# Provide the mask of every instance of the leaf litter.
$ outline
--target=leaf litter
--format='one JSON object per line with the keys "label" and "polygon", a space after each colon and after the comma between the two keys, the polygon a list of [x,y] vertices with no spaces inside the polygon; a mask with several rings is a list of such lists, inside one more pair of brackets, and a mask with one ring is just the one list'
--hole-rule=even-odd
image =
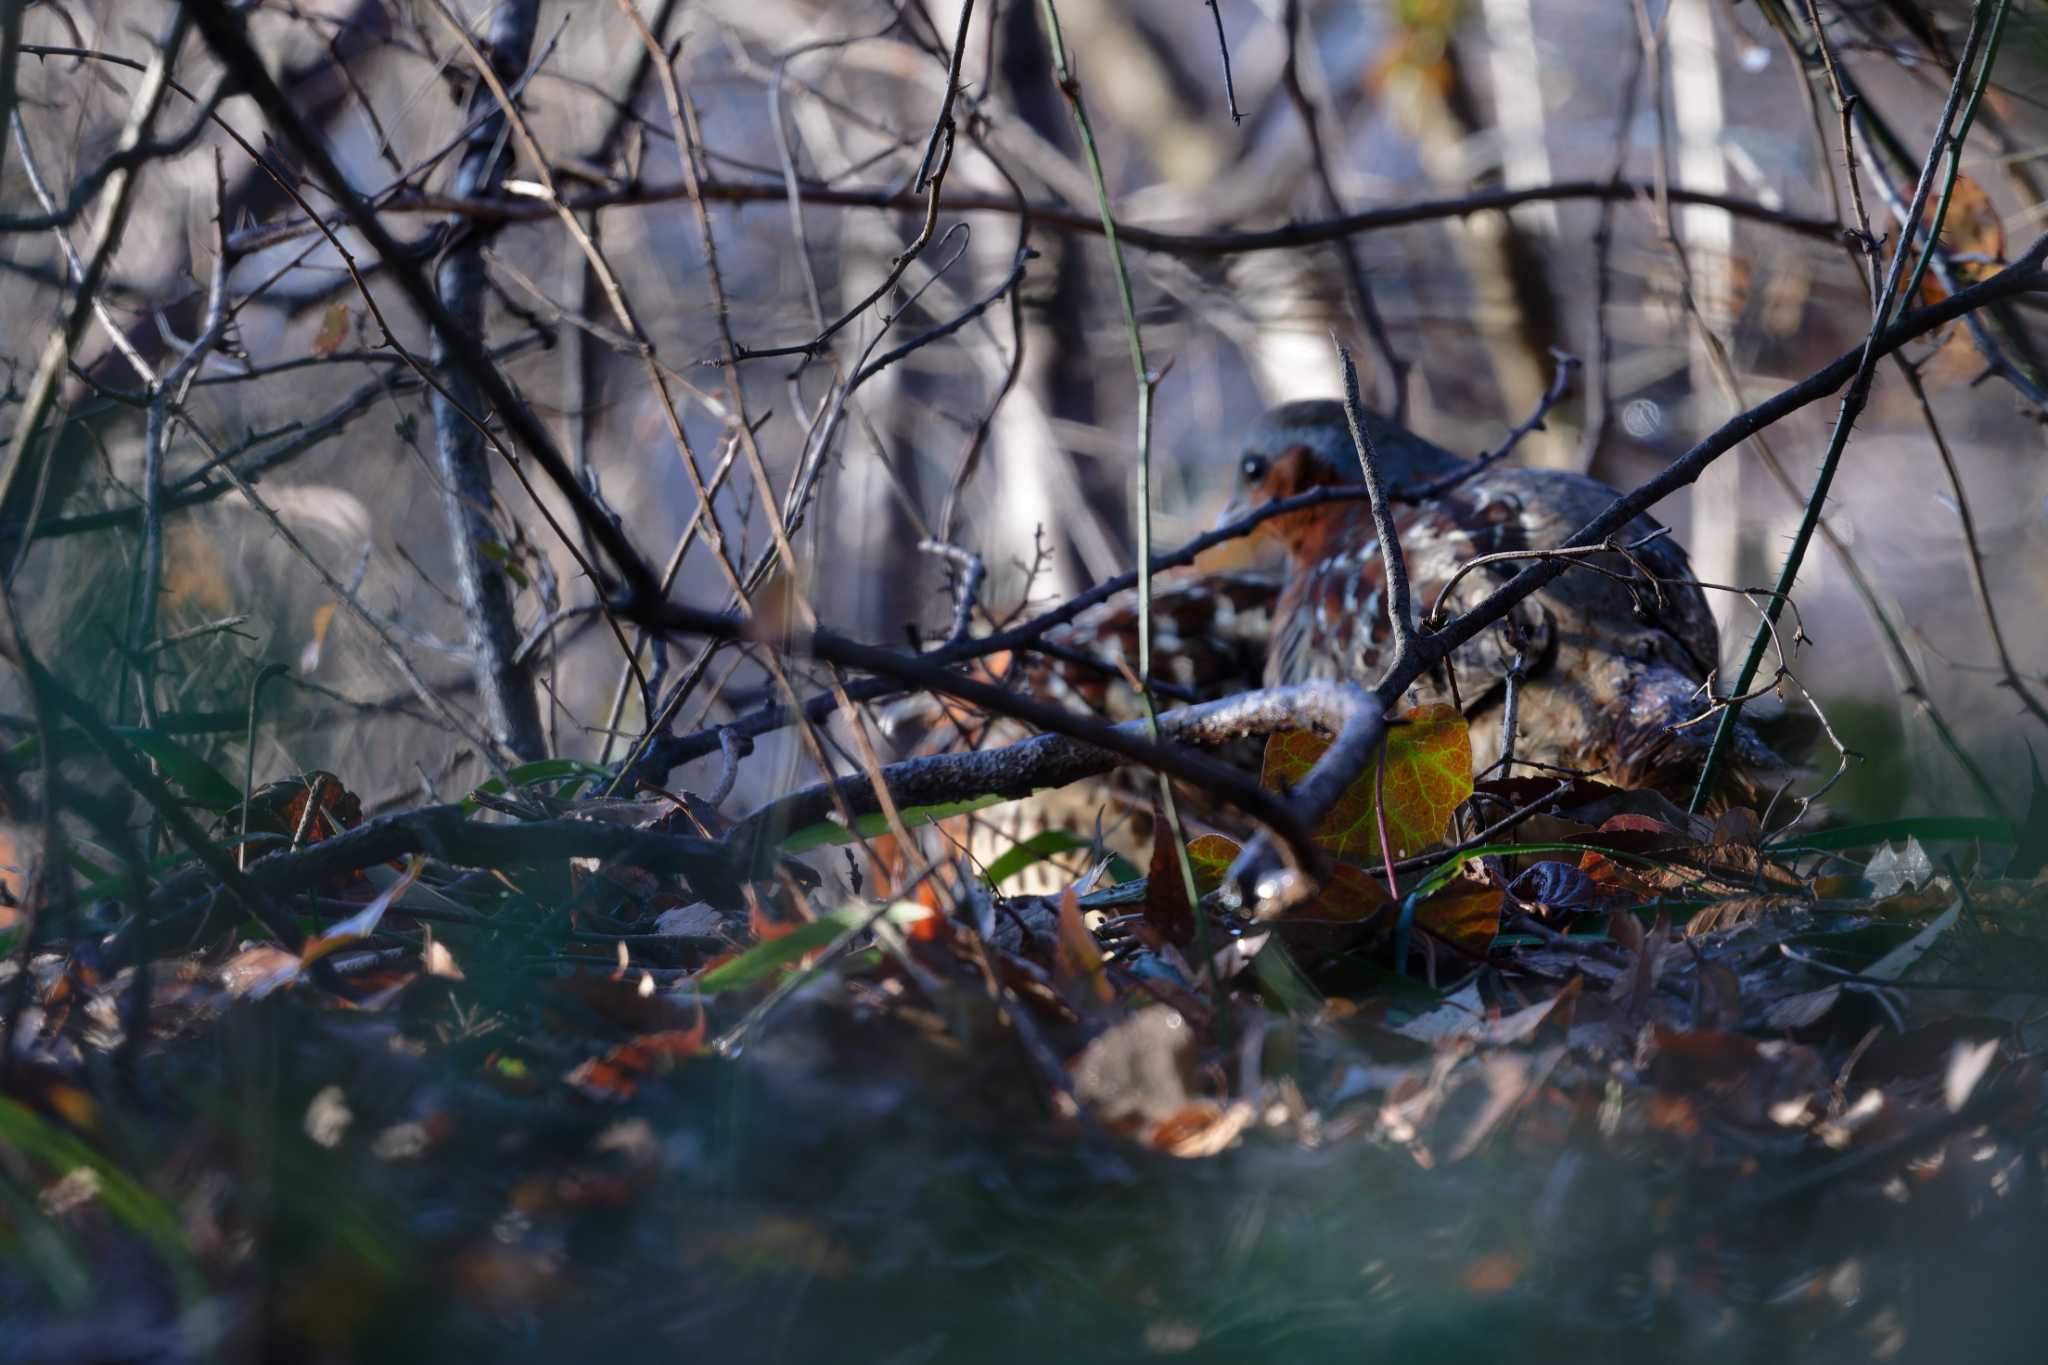
{"label": "leaf litter", "polygon": [[[1705,827],[1584,780],[1474,787],[1456,713],[1395,727],[1385,760],[1318,833],[1337,869],[1320,898],[1267,923],[1234,921],[1211,895],[1238,848],[1216,833],[1189,843],[1201,901],[1189,905],[1161,819],[1150,879],[1016,898],[983,883],[959,900],[832,901],[826,888],[764,884],[729,906],[644,867],[449,869],[426,859],[316,888],[297,909],[306,937],[293,947],[220,935],[116,967],[104,934],[51,938],[1,987],[20,1001],[1,1122],[0,1288],[23,1360],[146,1344],[165,1359],[229,1354],[253,1338],[342,1359],[734,1347],[742,1358],[1024,1358],[1049,1340],[1085,1342],[1087,1358],[1191,1351],[1493,1349],[1541,1361],[1641,1350],[1700,1360],[1796,1346],[1810,1358],[1996,1354],[2042,1242],[2042,961],[2048,875],[2000,876],[2002,849],[1830,833],[1830,849],[1776,848],[1753,814]],[[331,837],[361,817],[337,777],[320,773],[261,827],[303,842]],[[1269,750],[1266,782],[1281,787],[1315,761],[1314,737],[1282,736]],[[1490,820],[1537,803],[1526,825],[1475,843]]]}

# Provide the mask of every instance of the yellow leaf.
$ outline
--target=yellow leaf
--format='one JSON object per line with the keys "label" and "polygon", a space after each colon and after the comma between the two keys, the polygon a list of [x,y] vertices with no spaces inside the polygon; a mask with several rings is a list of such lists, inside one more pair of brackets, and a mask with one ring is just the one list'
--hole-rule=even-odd
{"label": "yellow leaf", "polygon": [[313,355],[322,359],[332,356],[348,338],[351,320],[349,308],[344,302],[338,301],[329,305],[323,314],[321,324],[311,347]]}
{"label": "yellow leaf", "polygon": [[[1407,723],[1389,728],[1384,779],[1370,771],[1353,784],[1318,828],[1315,841],[1339,857],[1362,861],[1379,856],[1380,815],[1374,788],[1384,787],[1385,823],[1397,857],[1410,856],[1440,842],[1454,810],[1472,794],[1471,742],[1465,718],[1452,706],[1435,704],[1418,708],[1403,718]],[[1286,732],[1269,739],[1261,782],[1270,790],[1285,790],[1299,782],[1328,748],[1328,742],[1309,732]]]}

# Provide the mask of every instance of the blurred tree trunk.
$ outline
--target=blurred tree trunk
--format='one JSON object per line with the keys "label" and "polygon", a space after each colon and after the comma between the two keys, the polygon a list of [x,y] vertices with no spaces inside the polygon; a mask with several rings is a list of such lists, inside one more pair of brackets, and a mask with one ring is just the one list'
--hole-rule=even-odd
{"label": "blurred tree trunk", "polygon": [[[1102,476],[1103,461],[1081,459],[1057,436],[1056,423],[1092,426],[1100,419],[1093,351],[1086,338],[1089,281],[1096,277],[1086,253],[1104,250],[1098,239],[1071,236],[1041,244],[1045,259],[1034,265],[1024,302],[1023,370],[1015,393],[998,416],[990,454],[1003,525],[990,528],[1011,553],[1021,553],[1041,526],[1055,553],[1040,591],[1065,592],[1124,567],[1123,538],[1103,527],[1094,508],[1126,506],[1130,492],[1123,465],[1110,463],[1114,476]],[[1041,32],[1038,5],[1014,0],[998,9],[997,61],[1000,84],[1026,124],[1050,144],[1078,157],[1068,106],[1052,83],[1050,50]],[[986,275],[1009,268],[1006,260],[987,262]],[[1114,304],[1105,297],[1106,316],[1114,318]]]}
{"label": "blurred tree trunk", "polygon": [[[1725,126],[1717,36],[1710,0],[1671,0],[1667,40],[1670,104],[1676,138],[1675,183],[1692,189],[1722,194],[1728,187],[1722,144]],[[1688,541],[1697,575],[1706,582],[1735,583],[1741,581],[1742,484],[1740,448],[1710,466],[1692,488]],[[1734,224],[1726,211],[1694,204],[1674,211],[1700,319],[1716,338],[1727,339],[1736,311],[1731,270]],[[1696,327],[1687,326],[1691,429],[1702,433],[1716,425],[1725,401],[1708,342]],[[1746,608],[1739,594],[1710,592],[1709,601],[1728,647],[1734,615]]]}
{"label": "blurred tree trunk", "polygon": [[[491,738],[523,762],[545,756],[546,748],[531,671],[514,657],[519,638],[504,557],[491,557],[485,546],[510,544],[494,523],[490,457],[475,422],[487,419],[480,396],[462,369],[448,362],[458,342],[437,331],[431,356],[443,386],[432,399],[442,502],[462,602],[471,661]],[[477,77],[466,116],[475,122],[459,166],[454,191],[462,199],[497,195],[510,160],[505,119],[489,84]],[[438,296],[471,345],[483,345],[486,284],[483,235],[453,223],[458,241],[444,256],[435,278]],[[512,87],[528,62],[536,29],[538,0],[499,0],[485,52],[502,83]]]}
{"label": "blurred tree trunk", "polygon": [[[1533,218],[1488,213],[1467,218],[1452,235],[1468,275],[1473,324],[1491,364],[1504,422],[1514,423],[1537,405],[1552,377],[1551,349],[1561,344],[1560,318],[1547,271],[1547,237]],[[1442,193],[1457,194],[1471,190],[1474,178],[1466,150],[1490,125],[1479,116],[1479,100],[1459,47],[1446,35],[1439,62],[1399,74],[1406,96],[1403,106],[1425,170]],[[1555,419],[1547,430],[1532,433],[1521,446],[1521,459],[1546,467],[1577,467],[1577,434]],[[1509,104],[1496,109],[1496,122],[1541,106],[1541,91],[1532,85],[1508,90]],[[1544,144],[1541,122],[1517,134],[1521,151]],[[1514,76],[1534,78],[1534,65],[1509,60]]]}

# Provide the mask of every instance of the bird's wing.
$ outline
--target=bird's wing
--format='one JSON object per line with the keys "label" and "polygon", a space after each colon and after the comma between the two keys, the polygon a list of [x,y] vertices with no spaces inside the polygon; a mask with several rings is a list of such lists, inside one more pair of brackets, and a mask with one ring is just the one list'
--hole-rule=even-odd
{"label": "bird's wing", "polygon": [[[1628,523],[1613,539],[1624,545],[1639,545],[1627,555],[1607,554],[1590,557],[1587,568],[1571,570],[1543,590],[1555,613],[1591,630],[1621,651],[1649,654],[1699,681],[1719,660],[1719,637],[1713,617],[1684,549],[1647,514]],[[1590,478],[1559,471],[1507,468],[1488,472],[1472,485],[1473,496],[1512,502],[1520,507],[1521,537],[1530,548],[1549,548],[1563,543],[1613,502],[1616,491]]]}
{"label": "bird's wing", "polygon": [[[1271,685],[1330,678],[1376,685],[1391,659],[1385,572],[1377,540],[1366,536],[1298,569],[1276,609],[1266,676]],[[1521,566],[1514,561],[1461,574],[1459,568],[1480,555],[1527,547],[1512,501],[1454,496],[1426,506],[1402,508],[1396,515],[1418,621],[1440,607],[1445,616],[1456,616],[1479,602]],[[1449,665],[1420,680],[1410,694],[1411,701],[1452,701],[1471,712],[1498,699],[1501,683],[1519,656],[1532,668],[1540,668],[1552,649],[1554,633],[1550,608],[1534,596],[1456,651]]]}
{"label": "bird's wing", "polygon": [[[1484,556],[1533,549],[1520,502],[1477,486],[1458,490],[1417,514],[1402,535],[1420,618],[1453,618],[1473,608],[1526,565],[1526,561],[1510,560],[1468,568],[1469,563]],[[1498,702],[1505,679],[1519,662],[1525,673],[1539,673],[1547,667],[1559,636],[1554,607],[1539,594],[1521,600],[1499,624],[1492,625],[1453,652],[1449,667],[1417,685],[1415,700],[1452,700],[1471,715]]]}

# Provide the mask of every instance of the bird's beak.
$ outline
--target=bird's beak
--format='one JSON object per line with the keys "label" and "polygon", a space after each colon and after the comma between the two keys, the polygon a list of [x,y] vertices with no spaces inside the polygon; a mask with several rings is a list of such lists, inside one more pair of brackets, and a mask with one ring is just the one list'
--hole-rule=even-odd
{"label": "bird's beak", "polygon": [[1251,511],[1253,507],[1252,500],[1240,486],[1219,512],[1211,530],[1219,530],[1224,526]]}

